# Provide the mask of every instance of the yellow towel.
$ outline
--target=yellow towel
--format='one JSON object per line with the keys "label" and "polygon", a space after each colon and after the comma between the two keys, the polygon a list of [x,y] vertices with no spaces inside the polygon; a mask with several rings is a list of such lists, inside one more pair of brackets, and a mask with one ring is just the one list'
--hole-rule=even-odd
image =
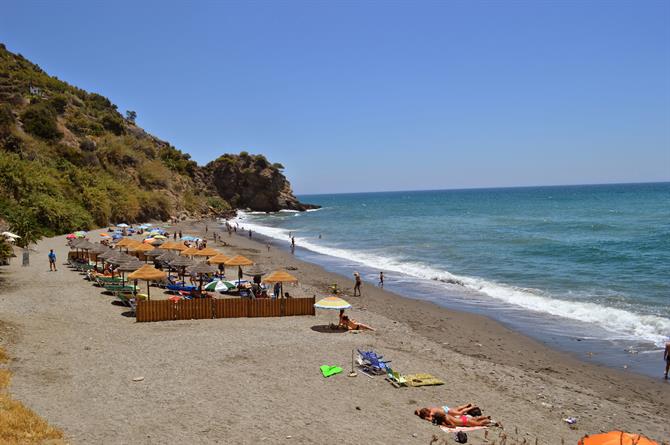
{"label": "yellow towel", "polygon": [[415,387],[423,386],[442,385],[446,383],[430,374],[421,373],[419,374],[412,374],[403,376],[406,380],[407,385]]}

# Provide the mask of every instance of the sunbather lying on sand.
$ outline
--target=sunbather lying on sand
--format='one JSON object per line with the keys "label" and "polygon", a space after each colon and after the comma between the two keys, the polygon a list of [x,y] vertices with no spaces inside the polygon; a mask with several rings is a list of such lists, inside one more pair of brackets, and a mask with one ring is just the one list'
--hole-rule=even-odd
{"label": "sunbather lying on sand", "polygon": [[441,413],[442,415],[459,416],[467,415],[467,413],[481,415],[481,410],[477,406],[470,403],[455,407],[450,407],[446,405],[437,407],[427,407],[415,410],[415,414],[421,418],[430,421],[432,421],[435,414]]}
{"label": "sunbather lying on sand", "polygon": [[367,325],[360,323],[355,320],[349,319],[349,317],[345,315],[343,310],[340,311],[339,323],[338,328],[352,330],[369,330],[374,331],[374,329]]}
{"label": "sunbather lying on sand", "polygon": [[441,426],[445,426],[450,428],[457,427],[463,427],[486,426],[490,425],[491,421],[490,417],[483,416],[473,417],[465,415],[457,416],[445,415],[442,413],[437,413],[433,415],[432,423]]}

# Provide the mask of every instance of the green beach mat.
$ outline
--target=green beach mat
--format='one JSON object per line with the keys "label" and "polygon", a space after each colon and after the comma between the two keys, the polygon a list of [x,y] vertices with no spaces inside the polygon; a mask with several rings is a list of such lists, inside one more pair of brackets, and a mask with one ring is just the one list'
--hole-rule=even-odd
{"label": "green beach mat", "polygon": [[329,377],[331,376],[342,372],[342,368],[338,366],[321,365],[320,368],[321,372],[325,378]]}

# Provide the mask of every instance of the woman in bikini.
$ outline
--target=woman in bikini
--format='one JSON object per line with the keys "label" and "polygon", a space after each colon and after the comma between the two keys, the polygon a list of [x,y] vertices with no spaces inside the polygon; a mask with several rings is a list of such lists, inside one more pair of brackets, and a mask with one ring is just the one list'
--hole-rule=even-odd
{"label": "woman in bikini", "polygon": [[432,422],[434,414],[440,413],[444,415],[455,416],[453,417],[466,415],[468,412],[476,410],[481,414],[481,410],[475,405],[469,403],[464,405],[463,405],[452,408],[446,405],[437,407],[427,407],[415,410],[415,414],[421,418]]}
{"label": "woman in bikini", "polygon": [[434,414],[432,421],[435,424],[439,426],[445,426],[450,428],[457,427],[464,427],[487,426],[491,424],[491,419],[485,416],[471,417],[466,415],[456,416],[446,415],[442,412]]}

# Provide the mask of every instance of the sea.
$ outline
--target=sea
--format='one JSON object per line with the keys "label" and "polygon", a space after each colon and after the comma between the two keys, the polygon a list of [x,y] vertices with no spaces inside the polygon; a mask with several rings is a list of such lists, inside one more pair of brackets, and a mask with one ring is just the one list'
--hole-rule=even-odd
{"label": "sea", "polygon": [[385,289],[411,298],[428,300],[448,308],[483,314],[551,346],[596,363],[657,377],[663,373],[662,348],[670,336],[670,183],[639,184],[590,185],[417,191],[313,195],[299,196],[301,201],[320,205],[321,209],[305,212],[283,211],[275,213],[241,212],[235,222],[287,250],[290,234],[295,237],[297,257],[349,277],[357,270],[368,286],[377,285],[380,270],[385,273]]}

